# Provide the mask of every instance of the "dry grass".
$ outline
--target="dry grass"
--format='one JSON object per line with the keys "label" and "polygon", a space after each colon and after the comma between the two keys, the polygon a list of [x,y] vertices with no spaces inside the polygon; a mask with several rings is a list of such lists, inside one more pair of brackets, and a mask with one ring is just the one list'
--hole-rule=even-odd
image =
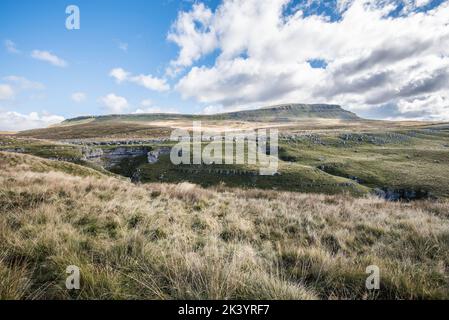
{"label": "dry grass", "polygon": [[[49,161],[30,156],[0,153],[0,299],[74,298],[79,299],[248,299],[390,299],[449,298],[449,240],[448,201],[434,202],[393,203],[373,198],[356,199],[349,196],[332,196],[255,190],[205,189],[186,183],[176,185],[162,184],[136,185],[110,177],[79,174],[73,170]],[[381,272],[381,289],[376,292],[365,290],[365,268],[372,264],[379,265]],[[65,270],[68,265],[77,265],[81,271],[81,291],[65,290]]]}

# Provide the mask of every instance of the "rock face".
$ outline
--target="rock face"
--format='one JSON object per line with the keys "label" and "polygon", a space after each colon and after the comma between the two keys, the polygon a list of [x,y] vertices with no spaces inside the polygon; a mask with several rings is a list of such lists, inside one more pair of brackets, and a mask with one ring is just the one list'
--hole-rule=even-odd
{"label": "rock face", "polygon": [[433,197],[431,193],[425,190],[400,189],[386,188],[380,189],[382,188],[376,188],[374,191],[376,195],[389,201],[400,201],[398,200],[409,201],[423,199],[428,199]]}
{"label": "rock face", "polygon": [[126,158],[133,158],[141,156],[145,156],[148,152],[148,148],[144,147],[119,147],[111,150],[104,151],[103,161],[106,168],[110,168],[118,165]]}
{"label": "rock face", "polygon": [[86,147],[84,147],[82,148],[83,160],[92,160],[96,158],[101,158],[104,154],[103,150],[99,148],[95,149],[93,149]]}
{"label": "rock face", "polygon": [[139,140],[123,140],[101,141],[92,141],[77,139],[70,139],[62,140],[66,143],[77,145],[94,146],[101,146],[132,145],[141,145],[148,144],[161,143],[165,142],[169,140],[168,138],[153,138],[155,139]]}
{"label": "rock face", "polygon": [[161,155],[168,154],[170,153],[170,148],[168,147],[161,147],[157,149],[149,152],[147,154],[148,159],[148,163],[152,164],[156,163],[159,159],[160,154]]}
{"label": "rock face", "polygon": [[98,163],[106,169],[112,168],[120,164],[124,159],[129,158],[133,158],[141,156],[146,156],[150,148],[144,147],[130,147],[124,146],[120,147],[108,149],[103,149],[97,148],[93,149],[88,147],[82,149],[84,160],[89,160]]}
{"label": "rock face", "polygon": [[0,150],[6,152],[20,153],[24,153],[25,151],[25,149],[23,148],[13,148],[9,149],[6,149]]}

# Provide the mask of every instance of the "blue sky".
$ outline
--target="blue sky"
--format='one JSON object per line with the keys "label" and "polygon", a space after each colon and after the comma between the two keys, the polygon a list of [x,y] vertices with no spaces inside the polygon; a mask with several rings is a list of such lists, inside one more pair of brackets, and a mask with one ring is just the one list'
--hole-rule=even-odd
{"label": "blue sky", "polygon": [[[159,94],[140,87],[126,84],[118,85],[107,75],[112,68],[119,66],[136,73],[150,73],[156,76],[162,76],[170,59],[176,57],[177,49],[175,45],[166,41],[167,33],[179,10],[190,5],[184,2],[172,1],[90,1],[79,1],[71,2],[58,0],[34,1],[1,0],[0,5],[0,39],[13,41],[21,54],[12,54],[5,50],[0,50],[0,77],[15,75],[45,84],[45,89],[38,92],[25,92],[5,106],[22,113],[40,110],[69,117],[81,114],[97,114],[106,112],[96,101],[99,96],[112,92],[127,97],[130,105],[134,105],[136,110],[141,100],[150,99],[156,105],[169,108],[175,107],[184,112],[191,112],[196,104],[188,101],[180,101],[178,93],[167,93]],[[35,49],[48,51],[67,61],[68,67],[60,68],[31,58],[30,53]],[[72,2],[80,8],[81,24],[80,30],[66,30],[65,25],[66,16],[65,7]],[[69,98],[73,92],[85,92],[87,97],[83,103],[76,103]],[[127,50],[120,49],[120,44],[127,44]]]}
{"label": "blue sky", "polygon": [[[242,109],[283,102],[338,103],[360,114],[376,118],[399,118],[446,119],[449,114],[447,110],[447,88],[443,83],[447,75],[442,71],[447,65],[447,26],[442,23],[447,15],[447,1],[436,0],[372,1],[363,0],[327,1],[250,0],[244,1],[131,0],[125,1],[78,0],[69,2],[60,0],[1,0],[0,8],[0,130],[40,126],[64,118],[90,114],[149,112],[207,113]],[[80,8],[81,30],[67,30],[65,9],[72,3]],[[400,53],[411,44],[417,46],[416,52]],[[403,76],[414,71],[420,83]],[[423,68],[410,71],[415,61],[421,61]],[[422,81],[431,83],[423,91],[419,85]],[[364,32],[357,32],[362,22],[367,24]],[[392,47],[383,54],[381,43]],[[365,66],[356,72],[347,66]],[[416,32],[428,28],[433,34]],[[405,22],[411,31],[403,31]],[[400,86],[393,88],[391,84],[400,82]],[[410,93],[409,88],[421,89]]]}

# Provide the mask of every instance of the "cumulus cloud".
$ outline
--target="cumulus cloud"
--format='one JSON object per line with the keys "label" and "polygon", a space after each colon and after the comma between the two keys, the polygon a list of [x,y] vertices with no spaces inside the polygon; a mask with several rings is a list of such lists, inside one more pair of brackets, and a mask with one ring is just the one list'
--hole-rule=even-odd
{"label": "cumulus cloud", "polygon": [[151,100],[149,99],[145,99],[140,102],[140,108],[136,109],[133,113],[137,114],[150,113],[179,113],[179,112],[176,108],[155,106]]}
{"label": "cumulus cloud", "polygon": [[[291,0],[225,0],[213,11],[203,4],[195,4],[191,10],[179,14],[168,35],[168,39],[179,46],[178,57],[169,64],[172,69],[186,68],[186,74],[181,77],[174,88],[185,98],[193,98],[202,103],[226,108],[245,107],[287,102],[336,103],[353,110],[376,108],[387,104],[394,105],[398,112],[406,112],[414,102],[428,118],[445,114],[443,105],[448,101],[441,98],[449,89],[448,73],[449,61],[449,1],[429,10],[429,1],[398,0],[346,0],[335,3],[320,1],[306,1],[297,6]],[[216,57],[212,65],[202,65],[200,60],[213,52]],[[427,101],[438,101],[441,108],[424,108],[423,99]],[[326,10],[319,12],[312,8],[318,8],[317,3],[326,6]],[[323,67],[313,66],[310,61],[323,61]]]}
{"label": "cumulus cloud", "polygon": [[4,45],[7,51],[7,52],[15,54],[19,54],[20,52],[20,50],[18,50],[16,44],[12,41],[7,39],[7,40],[4,41]]}
{"label": "cumulus cloud", "polygon": [[151,75],[142,75],[144,74],[137,75],[133,75],[121,68],[115,68],[110,71],[109,75],[115,79],[119,83],[126,81],[145,87],[147,89],[161,92],[169,90],[170,88],[165,79],[158,78]]}
{"label": "cumulus cloud", "polygon": [[11,75],[3,78],[3,80],[12,84],[23,90],[41,90],[45,88],[45,87],[42,83],[35,81],[30,80],[21,76]]}
{"label": "cumulus cloud", "polygon": [[111,77],[115,78],[118,83],[120,83],[128,79],[130,74],[123,69],[121,68],[115,68],[111,70],[109,74]]}
{"label": "cumulus cloud", "polygon": [[45,112],[40,113],[36,112],[32,112],[28,114],[24,114],[13,111],[0,111],[0,130],[5,131],[18,131],[30,129],[46,127],[50,125],[62,122],[64,119],[64,117],[57,115],[50,114]]}
{"label": "cumulus cloud", "polygon": [[225,111],[223,107],[224,106],[218,105],[209,105],[204,108],[203,109],[201,113],[204,114],[208,115],[213,114],[221,113]]}
{"label": "cumulus cloud", "polygon": [[82,102],[86,100],[87,96],[84,92],[74,92],[73,94],[72,92],[71,99],[74,101],[78,103]]}
{"label": "cumulus cloud", "polygon": [[108,112],[116,114],[123,113],[129,106],[128,101],[123,97],[117,95],[113,93],[109,93],[109,94],[103,97],[99,98],[99,102],[105,107]]}
{"label": "cumulus cloud", "polygon": [[194,4],[191,12],[180,12],[176,21],[172,26],[167,38],[169,40],[177,44],[180,48],[180,52],[176,60],[171,61],[170,67],[167,71],[168,74],[173,75],[179,72],[182,68],[190,65],[204,55],[209,53],[215,49],[217,45],[217,36],[212,24],[213,14],[211,10],[206,8],[204,4],[200,3],[198,4]]}
{"label": "cumulus cloud", "polygon": [[10,85],[6,84],[0,84],[0,100],[8,100],[12,99],[15,95],[15,93],[13,89]]}
{"label": "cumulus cloud", "polygon": [[176,109],[174,108],[170,108],[154,106],[155,107],[144,108],[140,108],[136,109],[133,113],[137,114],[141,114],[150,113],[148,114],[155,113],[166,113],[175,114],[180,112]]}
{"label": "cumulus cloud", "polygon": [[[0,100],[10,100],[20,93],[25,91],[42,90],[46,88],[42,83],[35,81],[30,80],[21,76],[12,75],[1,78],[6,83],[0,84]],[[28,97],[34,100],[39,98],[43,96],[42,94],[33,94]]]}
{"label": "cumulus cloud", "polygon": [[49,51],[33,50],[31,54],[31,57],[35,59],[47,62],[55,66],[60,67],[64,67],[68,66],[66,61],[51,53]]}
{"label": "cumulus cloud", "polygon": [[436,120],[445,120],[449,119],[449,96],[446,92],[442,94],[437,96],[427,95],[420,96],[409,99],[404,99],[398,102],[398,108],[399,112],[405,116],[409,115],[413,118],[429,119]]}
{"label": "cumulus cloud", "polygon": [[169,86],[164,79],[157,78],[150,75],[139,75],[132,77],[128,80],[146,88],[150,90],[159,91],[161,91],[160,92],[169,90]]}

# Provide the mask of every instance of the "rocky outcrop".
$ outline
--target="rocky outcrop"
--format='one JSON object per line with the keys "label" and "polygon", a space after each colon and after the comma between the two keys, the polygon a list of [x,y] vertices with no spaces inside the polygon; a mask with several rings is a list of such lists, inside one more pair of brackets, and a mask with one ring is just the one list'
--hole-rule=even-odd
{"label": "rocky outcrop", "polygon": [[82,150],[83,158],[81,159],[86,160],[91,160],[97,158],[101,158],[104,154],[103,150],[99,148],[94,149],[86,147],[83,147]]}
{"label": "rocky outcrop", "polygon": [[0,151],[6,152],[21,153],[25,153],[25,149],[23,148],[12,148],[8,149],[0,149]]}
{"label": "rocky outcrop", "polygon": [[104,163],[105,168],[110,168],[119,165],[124,159],[129,158],[133,158],[141,156],[146,156],[148,152],[149,148],[143,147],[120,147],[109,150],[104,150],[104,154],[102,158]]}
{"label": "rocky outcrop", "polygon": [[342,134],[338,137],[344,142],[361,143],[368,143],[376,145],[382,145],[392,143],[404,143],[410,141],[410,136],[401,133],[387,132],[389,133],[378,134],[368,133],[364,134],[358,133],[348,133]]}
{"label": "rocky outcrop", "polygon": [[408,201],[433,198],[433,195],[429,192],[425,190],[402,189],[384,188],[376,188],[374,191],[376,195],[386,200],[391,201],[397,201],[401,200]]}
{"label": "rocky outcrop", "polygon": [[64,140],[65,143],[73,144],[77,145],[94,146],[121,146],[138,145],[153,144],[162,143],[167,141],[170,139],[162,138],[153,138],[155,139],[145,140],[123,140],[101,141],[94,141],[78,139],[74,140]]}
{"label": "rocky outcrop", "polygon": [[83,160],[88,160],[96,163],[102,166],[106,169],[112,168],[120,164],[124,159],[131,158],[135,158],[141,156],[146,156],[150,148],[148,147],[132,146],[134,147],[122,146],[124,147],[110,148],[111,149],[92,148],[86,147],[82,148]]}
{"label": "rocky outcrop", "polygon": [[170,154],[170,150],[172,150],[168,147],[162,147],[155,150],[148,152],[147,155],[148,163],[152,164],[156,163],[159,159],[160,156],[166,154]]}

